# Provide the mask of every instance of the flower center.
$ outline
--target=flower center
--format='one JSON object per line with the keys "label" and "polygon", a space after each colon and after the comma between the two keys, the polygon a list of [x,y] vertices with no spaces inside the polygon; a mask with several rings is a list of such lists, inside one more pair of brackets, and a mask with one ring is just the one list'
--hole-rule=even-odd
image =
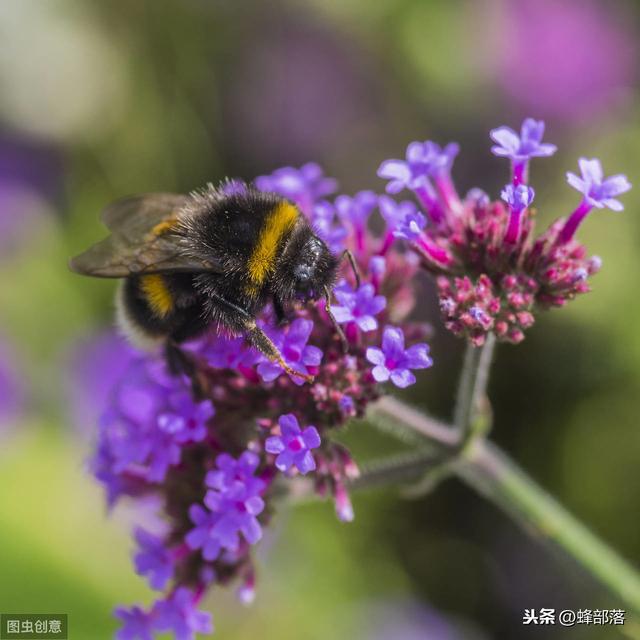
{"label": "flower center", "polygon": [[297,452],[302,450],[304,446],[302,441],[300,437],[296,437],[295,439],[290,442],[288,446],[291,451]]}

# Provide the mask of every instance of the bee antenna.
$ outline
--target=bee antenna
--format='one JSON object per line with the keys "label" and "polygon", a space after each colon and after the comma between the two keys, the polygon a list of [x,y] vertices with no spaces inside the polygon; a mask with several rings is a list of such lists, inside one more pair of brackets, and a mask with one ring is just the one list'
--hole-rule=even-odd
{"label": "bee antenna", "polygon": [[343,353],[348,353],[349,347],[347,339],[344,332],[342,328],[338,323],[336,319],[331,310],[330,303],[331,296],[331,292],[328,287],[324,286],[325,300],[325,311],[329,317],[338,335],[341,342]]}
{"label": "bee antenna", "polygon": [[359,269],[353,254],[349,249],[345,249],[338,261],[341,262],[346,258],[350,265],[355,278],[356,284],[356,288],[359,289],[361,285],[361,277]]}

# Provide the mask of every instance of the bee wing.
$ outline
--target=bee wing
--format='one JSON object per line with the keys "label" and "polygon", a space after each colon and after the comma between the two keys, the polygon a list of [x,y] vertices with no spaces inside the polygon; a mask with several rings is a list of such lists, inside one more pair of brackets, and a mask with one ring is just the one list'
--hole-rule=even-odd
{"label": "bee wing", "polygon": [[137,274],[164,272],[185,272],[222,271],[221,264],[214,262],[203,262],[187,256],[176,235],[168,233],[177,222],[180,209],[187,201],[187,196],[166,193],[135,196],[116,201],[103,211],[101,218],[112,234],[83,253],[71,259],[69,265],[72,271],[88,276],[117,278]]}

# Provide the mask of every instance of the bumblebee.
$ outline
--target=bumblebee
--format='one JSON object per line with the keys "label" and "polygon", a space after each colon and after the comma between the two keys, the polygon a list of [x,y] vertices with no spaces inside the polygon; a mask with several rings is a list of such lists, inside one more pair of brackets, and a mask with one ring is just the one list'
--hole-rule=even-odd
{"label": "bumblebee", "polygon": [[294,204],[274,194],[261,192],[248,185],[232,188],[207,186],[204,190],[187,195],[155,193],[131,197],[114,202],[103,211],[101,219],[112,234],[70,261],[71,270],[82,275],[123,279],[117,294],[117,320],[124,333],[139,346],[164,341],[170,365],[180,351],[180,343],[200,335],[212,325],[231,335],[244,335],[252,345],[292,375],[301,375],[289,367],[272,341],[256,323],[256,317],[267,304],[272,303],[277,320],[284,323],[290,306],[296,301],[314,301],[324,297],[330,318],[329,300],[339,261],[312,229],[307,219]]}

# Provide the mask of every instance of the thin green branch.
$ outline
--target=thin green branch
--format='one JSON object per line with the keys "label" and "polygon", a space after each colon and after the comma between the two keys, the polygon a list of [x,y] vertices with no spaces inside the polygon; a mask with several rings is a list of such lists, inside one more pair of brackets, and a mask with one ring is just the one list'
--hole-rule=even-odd
{"label": "thin green branch", "polygon": [[419,478],[424,475],[425,470],[438,466],[442,460],[442,454],[437,454],[430,450],[421,452],[400,454],[377,460],[372,461],[364,465],[360,476],[349,483],[350,488],[357,489],[364,489],[382,485],[405,483]]}
{"label": "thin green branch", "polygon": [[640,613],[640,575],[626,560],[596,536],[554,499],[497,447],[489,442],[477,441],[466,456],[463,462],[455,467],[456,474],[470,486],[501,508],[529,532],[533,532],[539,537],[550,540],[562,548],[613,593],[636,611]]}
{"label": "thin green branch", "polygon": [[486,393],[490,369],[495,343],[495,336],[490,333],[482,347],[475,347],[468,342],[466,350],[456,398],[453,421],[455,426],[463,436],[463,440],[467,440],[474,430],[476,419],[480,405]]}
{"label": "thin green branch", "polygon": [[[635,569],[604,542],[592,533],[521,469],[501,449],[482,438],[473,440],[468,447],[461,449],[454,429],[440,423],[395,399],[386,398],[384,404],[375,408],[368,417],[371,422],[394,419],[398,428],[412,429],[429,440],[431,445],[441,450],[443,462],[435,466],[432,458],[423,468],[423,474],[433,473],[434,468],[456,475],[470,487],[495,504],[536,537],[550,540],[563,549],[613,593],[620,597],[628,607],[640,613],[640,577]],[[393,479],[402,473],[400,469],[393,469],[393,464],[402,464],[401,458],[396,457],[380,467],[376,477],[376,485],[384,481],[383,469]],[[364,473],[360,481],[364,486],[369,482]]]}

